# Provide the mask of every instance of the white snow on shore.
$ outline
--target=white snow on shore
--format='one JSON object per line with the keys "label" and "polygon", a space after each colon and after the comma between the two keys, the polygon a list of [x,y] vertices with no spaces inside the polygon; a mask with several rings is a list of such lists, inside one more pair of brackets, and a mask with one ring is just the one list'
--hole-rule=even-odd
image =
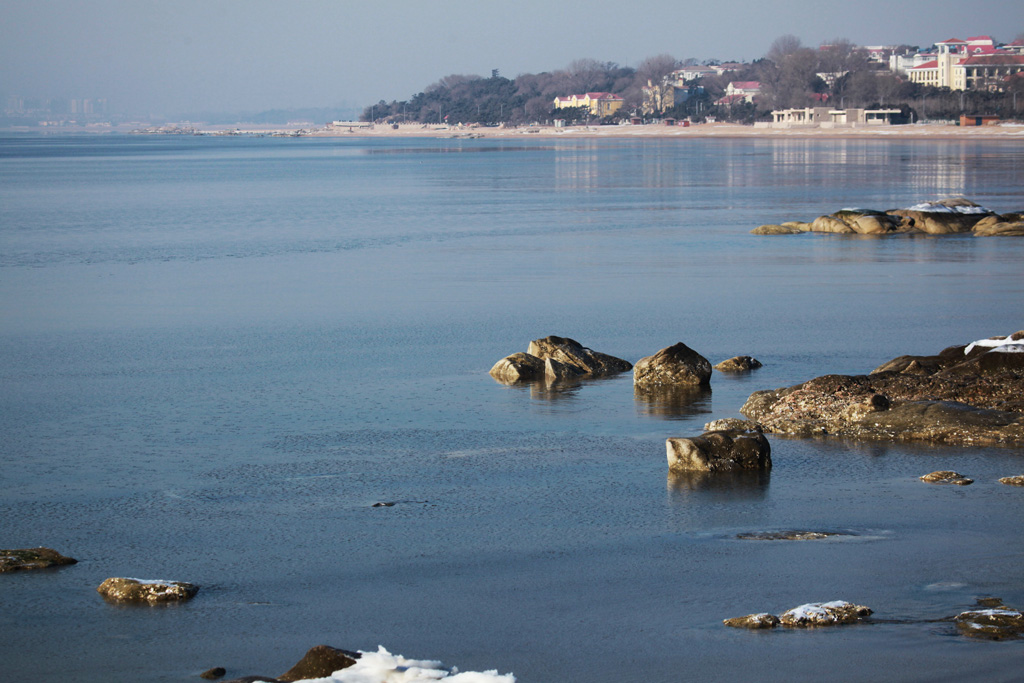
{"label": "white snow on shore", "polygon": [[400,655],[393,655],[380,645],[377,652],[360,652],[360,657],[353,666],[334,672],[329,678],[309,679],[303,683],[415,683],[442,680],[452,683],[515,683],[515,677],[511,674],[499,675],[496,670],[481,672],[458,672],[456,668],[445,669],[440,661],[408,659]]}
{"label": "white snow on shore", "polygon": [[947,206],[934,202],[925,202],[907,208],[906,210],[933,213],[972,214],[983,214],[992,213],[986,208],[981,206],[969,205]]}
{"label": "white snow on shore", "polygon": [[1012,353],[1019,353],[1024,352],[1024,340],[1013,340],[1010,335],[1002,339],[984,339],[975,341],[965,347],[964,352],[967,356],[975,347],[988,348],[993,351]]}

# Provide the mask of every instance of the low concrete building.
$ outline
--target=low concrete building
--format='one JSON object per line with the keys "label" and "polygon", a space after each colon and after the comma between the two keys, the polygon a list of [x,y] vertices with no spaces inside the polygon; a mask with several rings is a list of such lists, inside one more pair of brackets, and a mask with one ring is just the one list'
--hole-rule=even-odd
{"label": "low concrete building", "polygon": [[884,125],[891,125],[893,117],[901,113],[901,109],[866,109],[860,108],[834,109],[826,107],[807,107],[772,111],[773,122],[760,124],[764,127],[784,128],[801,127],[833,128]]}

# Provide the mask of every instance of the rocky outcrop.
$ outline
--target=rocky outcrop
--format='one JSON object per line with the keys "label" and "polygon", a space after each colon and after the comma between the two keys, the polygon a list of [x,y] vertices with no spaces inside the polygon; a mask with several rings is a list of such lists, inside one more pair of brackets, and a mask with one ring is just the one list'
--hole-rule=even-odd
{"label": "rocky outcrop", "polygon": [[721,362],[715,365],[714,369],[724,372],[741,372],[754,370],[762,367],[762,363],[753,357],[747,356],[737,356]]}
{"label": "rocky outcrop", "polygon": [[344,650],[325,645],[317,645],[310,649],[301,660],[285,673],[277,677],[278,681],[289,682],[318,678],[326,678],[336,671],[353,666],[360,657],[359,653]]}
{"label": "rocky outcrop", "polygon": [[652,356],[640,359],[634,368],[634,384],[638,386],[675,385],[698,387],[709,387],[712,368],[710,362],[700,354],[684,344],[680,342],[672,346],[662,349]]}
{"label": "rocky outcrop", "polygon": [[1006,607],[999,599],[978,600],[988,608],[965,611],[954,617],[954,621],[960,633],[968,637],[990,640],[1018,639],[1024,636],[1024,614],[1017,610]]}
{"label": "rocky outcrop", "polygon": [[795,234],[806,232],[841,234],[879,235],[902,233],[921,233],[933,235],[944,235],[970,233],[978,236],[1001,235],[1024,235],[1024,217],[1019,211],[1000,215],[965,198],[952,198],[936,201],[926,202],[906,208],[883,211],[860,209],[844,209],[828,215],[820,216],[809,223],[794,221],[763,225],[751,230],[752,234],[765,235]]}
{"label": "rocky outcrop", "polygon": [[1024,445],[1024,330],[1008,337],[998,337],[946,349],[933,356],[902,356],[882,365],[868,376],[827,375],[787,388],[754,392],[741,409],[741,413],[758,424],[764,431],[802,437],[832,435],[846,438],[909,441],[917,440],[963,445]]}
{"label": "rocky outcrop", "polygon": [[1024,486],[1024,475],[1015,475],[1017,476],[1012,476],[1000,478],[998,481],[1003,484],[1007,485],[1020,486]]}
{"label": "rocky outcrop", "polygon": [[190,583],[174,581],[154,580],[145,580],[130,578],[108,578],[96,589],[104,598],[112,602],[127,603],[152,604],[183,601],[191,599],[197,594],[199,587]]}
{"label": "rocky outcrop", "polygon": [[856,623],[871,615],[872,609],[844,601],[833,601],[824,603],[809,603],[790,609],[778,617],[767,613],[760,613],[723,620],[724,625],[736,628],[763,629],[775,628],[779,625],[792,628],[808,628]]}
{"label": "rocky outcrop", "polygon": [[76,559],[64,556],[55,550],[43,547],[27,549],[0,549],[0,572],[47,568],[78,563]]}
{"label": "rocky outcrop", "polygon": [[700,472],[734,472],[740,470],[771,470],[770,444],[761,432],[716,431],[704,433],[700,436],[691,438],[669,438],[666,442],[667,459],[669,470],[675,472],[695,471]]}
{"label": "rocky outcrop", "polygon": [[799,606],[787,611],[780,616],[780,621],[783,626],[794,628],[801,628],[829,626],[855,623],[871,615],[873,611],[867,607],[843,601],[833,601],[825,603],[811,603]]}
{"label": "rocky outcrop", "polygon": [[199,677],[208,680],[215,680],[221,678],[226,675],[226,669],[222,667],[214,667],[199,674]]}
{"label": "rocky outcrop", "polygon": [[489,372],[496,380],[506,383],[526,382],[542,380],[550,382],[570,380],[587,377],[599,377],[631,370],[632,366],[629,362],[585,347],[573,339],[553,336],[531,341],[527,352],[518,352],[498,361]]}
{"label": "rocky outcrop", "polygon": [[954,471],[937,471],[921,476],[920,480],[928,483],[939,484],[950,484],[963,486],[972,484],[973,480],[966,477]]}

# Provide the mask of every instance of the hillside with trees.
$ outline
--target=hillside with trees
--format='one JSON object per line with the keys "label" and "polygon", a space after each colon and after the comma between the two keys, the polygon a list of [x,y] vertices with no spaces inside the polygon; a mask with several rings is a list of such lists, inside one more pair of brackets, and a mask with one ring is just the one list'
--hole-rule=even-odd
{"label": "hillside with trees", "polygon": [[[1012,79],[1003,92],[956,91],[913,83],[876,62],[871,62],[863,49],[840,37],[814,49],[803,45],[797,37],[788,35],[776,39],[765,56],[751,63],[689,82],[683,100],[658,116],[697,121],[714,120],[750,123],[771,120],[772,109],[818,106],[902,109],[901,122],[956,118],[962,115],[997,115],[1005,119],[1018,119],[1024,106],[1024,76]],[[381,101],[365,108],[360,120],[395,123],[455,123],[489,125],[549,122],[557,117],[572,122],[615,123],[621,118],[641,115],[645,85],[658,84],[677,69],[698,64],[695,59],[680,60],[665,54],[645,59],[635,68],[583,58],[560,70],[504,78],[495,69],[489,77],[453,74],[445,77],[405,101]],[[584,108],[554,110],[554,98],[588,92],[609,92],[623,97],[624,105],[617,114],[596,122]],[[753,103],[715,104],[723,97],[730,82],[758,81],[762,91]],[[706,60],[703,65],[720,65],[717,60]],[[918,49],[904,45],[907,52]]]}

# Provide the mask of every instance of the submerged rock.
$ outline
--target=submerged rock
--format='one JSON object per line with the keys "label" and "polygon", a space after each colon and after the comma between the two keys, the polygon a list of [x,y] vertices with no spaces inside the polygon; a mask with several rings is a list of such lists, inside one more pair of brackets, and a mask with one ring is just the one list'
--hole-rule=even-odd
{"label": "submerged rock", "polygon": [[222,667],[214,667],[199,674],[199,677],[208,680],[215,680],[221,678],[226,675],[226,669]]}
{"label": "submerged rock", "polygon": [[301,660],[285,673],[277,677],[278,681],[290,682],[318,678],[326,678],[336,671],[353,666],[360,657],[359,653],[344,650],[325,645],[317,645],[307,651]]}
{"label": "submerged rock", "polygon": [[0,549],[0,572],[39,569],[78,563],[76,559],[64,556],[55,550],[44,547],[27,549]]}
{"label": "submerged rock", "polygon": [[1015,475],[1017,476],[1012,476],[1000,478],[998,481],[1003,484],[1017,486],[1024,486],[1024,475]]}
{"label": "submerged rock", "polygon": [[737,356],[721,362],[713,367],[722,372],[738,372],[754,370],[762,367],[762,363],[753,357],[747,356]]}
{"label": "submerged rock", "polygon": [[780,623],[780,619],[774,615],[767,613],[758,613],[734,618],[726,619],[722,622],[727,626],[735,628],[760,629],[769,629],[777,627]]}
{"label": "submerged rock", "polygon": [[752,393],[740,412],[769,432],[801,436],[830,435],[851,438],[903,441],[918,440],[967,445],[1024,445],[1024,330],[1008,337],[993,338],[946,349],[933,356],[902,356],[885,363],[869,375],[825,375],[791,387]]}
{"label": "submerged rock", "polygon": [[770,532],[754,532],[737,534],[736,538],[742,540],[768,540],[772,541],[779,540],[799,541],[808,540],[820,540],[836,536],[849,535],[833,532],[807,531],[793,530],[792,531]]}
{"label": "submerged rock", "polygon": [[855,623],[872,614],[872,610],[867,607],[843,601],[834,601],[825,603],[810,603],[788,610],[780,616],[780,621],[783,626],[794,628],[800,628],[828,626]]}
{"label": "submerged rock", "polygon": [[920,477],[921,480],[928,483],[939,484],[969,485],[973,483],[972,479],[967,478],[960,474],[954,471],[936,471]]}
{"label": "submerged rock", "polygon": [[662,349],[654,355],[640,359],[634,368],[634,384],[640,386],[663,385],[679,385],[699,387],[708,387],[712,369],[709,361],[700,354],[684,344],[680,342],[672,346]]}
{"label": "submerged rock", "polygon": [[971,610],[963,612],[954,617],[954,621],[961,634],[970,637],[991,640],[1016,639],[1024,637],[1024,615],[1020,611],[1011,609],[1004,605],[1000,604],[986,609]]}
{"label": "submerged rock", "polygon": [[189,600],[197,594],[199,587],[185,582],[158,580],[143,580],[131,578],[108,578],[96,589],[106,599],[114,602],[135,603],[146,603],[151,604]]}
{"label": "submerged rock", "polygon": [[666,442],[666,448],[669,471],[728,472],[740,470],[771,470],[770,444],[761,432],[716,431],[704,433],[700,436],[691,438],[669,438]]}
{"label": "submerged rock", "polygon": [[795,227],[776,224],[764,224],[750,231],[751,234],[760,235],[780,235],[799,234],[806,231]]}

